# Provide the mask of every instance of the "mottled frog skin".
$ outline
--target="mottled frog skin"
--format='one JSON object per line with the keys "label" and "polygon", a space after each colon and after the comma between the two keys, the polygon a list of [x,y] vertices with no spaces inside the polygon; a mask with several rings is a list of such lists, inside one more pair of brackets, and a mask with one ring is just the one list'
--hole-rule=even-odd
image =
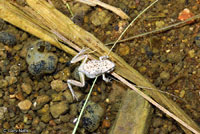
{"label": "mottled frog skin", "polygon": [[107,59],[102,59],[104,60],[93,60],[89,61],[81,66],[80,66],[78,70],[83,73],[89,78],[96,78],[94,77],[99,76],[106,73],[109,73],[114,70],[115,66],[115,64],[114,63]]}
{"label": "mottled frog skin", "polygon": [[76,56],[72,58],[71,63],[75,63],[81,61],[83,61],[82,62],[78,69],[79,76],[80,78],[80,82],[75,80],[70,79],[68,80],[67,81],[68,86],[74,99],[78,100],[73,90],[71,85],[79,86],[80,87],[84,87],[85,85],[85,76],[89,78],[94,78],[98,76],[102,75],[103,80],[107,82],[108,82],[111,80],[105,77],[105,73],[109,73],[114,70],[115,66],[115,64],[107,58],[109,57],[107,56],[103,56],[98,59],[100,60],[93,60],[87,61],[88,57],[88,55],[82,55],[85,53],[86,49],[82,49]]}

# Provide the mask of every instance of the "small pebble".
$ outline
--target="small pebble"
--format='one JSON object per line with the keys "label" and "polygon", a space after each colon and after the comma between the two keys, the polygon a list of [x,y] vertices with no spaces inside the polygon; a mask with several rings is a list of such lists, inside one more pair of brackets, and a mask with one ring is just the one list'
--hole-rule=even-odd
{"label": "small pebble", "polygon": [[17,99],[22,101],[23,99],[24,101],[24,96],[23,96],[22,92],[17,92],[15,95],[15,96]]}
{"label": "small pebble", "polygon": [[194,58],[195,56],[195,50],[193,49],[191,50],[189,50],[188,55],[191,57],[189,58]]}
{"label": "small pebble", "polygon": [[[74,101],[71,93],[69,90],[66,90],[63,94],[63,95],[65,98],[67,102],[72,103]],[[83,94],[81,92],[74,90],[76,91],[74,91],[79,101],[80,100],[83,98]]]}
{"label": "small pebble", "polygon": [[51,100],[49,96],[45,95],[40,95],[42,96],[37,96],[36,101],[36,109],[39,108],[40,108],[46,104]]}
{"label": "small pebble", "polygon": [[22,89],[26,94],[30,94],[32,91],[32,86],[30,84],[26,83],[22,83],[21,87]]}
{"label": "small pebble", "polygon": [[156,30],[157,29],[164,27],[165,23],[164,21],[157,21],[155,22],[156,26]]}
{"label": "small pebble", "polygon": [[185,90],[181,90],[179,96],[179,97],[183,98],[185,95]]}
{"label": "small pebble", "polygon": [[4,78],[8,81],[8,85],[11,85],[17,82],[17,78],[14,76],[7,76]]}
{"label": "small pebble", "polygon": [[181,61],[184,57],[184,55],[178,51],[174,51],[176,52],[172,52],[167,55],[167,60],[171,63],[176,63],[181,62]]}
{"label": "small pebble", "polygon": [[7,45],[11,46],[16,45],[17,41],[15,36],[13,34],[3,31],[1,32],[0,33],[0,42]]}
{"label": "small pebble", "polygon": [[7,121],[3,123],[3,128],[5,129],[9,129],[10,127],[9,123]]}
{"label": "small pebble", "polygon": [[93,12],[91,17],[90,18],[91,23],[95,26],[106,25],[108,25],[111,19],[111,14],[106,10],[99,11],[98,9]]}
{"label": "small pebble", "polygon": [[124,44],[121,43],[119,46],[118,50],[119,54],[119,55],[124,56],[128,55],[130,52],[130,47],[128,45]]}
{"label": "small pebble", "polygon": [[194,39],[195,43],[196,46],[200,47],[200,33],[198,33],[195,37]]}
{"label": "small pebble", "polygon": [[138,67],[140,68],[138,69],[140,73],[145,73],[147,69],[145,66],[140,66],[142,67]]}
{"label": "small pebble", "polygon": [[65,113],[69,108],[67,103],[65,102],[59,102],[61,103],[54,104],[50,106],[50,111],[52,115],[54,118],[58,118],[61,114]]}
{"label": "small pebble", "polygon": [[42,108],[37,111],[38,114],[41,115],[45,114],[49,112],[49,105],[47,104],[45,104]]}
{"label": "small pebble", "polygon": [[[192,17],[193,16],[195,15],[187,8],[184,9],[184,10],[179,13],[178,19],[182,21],[183,21]],[[192,21],[186,22],[189,24],[193,22],[195,20],[190,20]]]}
{"label": "small pebble", "polygon": [[[63,122],[68,122],[70,120],[71,116],[68,114],[64,114],[66,115],[61,115],[59,119]],[[76,114],[77,114],[77,113],[76,112]]]}
{"label": "small pebble", "polygon": [[25,101],[21,101],[18,103],[18,107],[22,110],[29,110],[31,108],[32,104],[30,100],[23,100]]}
{"label": "small pebble", "polygon": [[0,120],[4,118],[4,114],[7,112],[7,108],[5,107],[0,107]]}
{"label": "small pebble", "polygon": [[110,128],[111,125],[110,120],[106,119],[104,119],[102,124],[102,128]]}
{"label": "small pebble", "polygon": [[61,92],[57,93],[55,93],[51,94],[52,101],[55,101],[53,102],[57,101],[61,101],[63,97],[63,93]]}
{"label": "small pebble", "polygon": [[4,91],[0,90],[0,98],[3,96],[3,92]]}
{"label": "small pebble", "polygon": [[51,119],[52,118],[50,114],[51,113],[46,113],[41,116],[41,121],[45,122],[43,123],[48,123]]}
{"label": "small pebble", "polygon": [[3,79],[1,80],[0,81],[0,88],[4,88],[8,86],[8,81]]}
{"label": "small pebble", "polygon": [[160,74],[160,78],[163,79],[168,80],[170,77],[170,73],[166,72],[167,71],[162,71]]}
{"label": "small pebble", "polygon": [[61,80],[53,80],[51,83],[51,87],[52,89],[57,91],[58,92],[62,91],[67,89],[67,84],[65,83]]}
{"label": "small pebble", "polygon": [[56,126],[56,122],[55,124],[54,120],[50,120],[49,123],[50,126]]}
{"label": "small pebble", "polygon": [[163,120],[160,118],[156,118],[153,120],[153,124],[152,124],[154,128],[157,128],[162,126],[163,124]]}
{"label": "small pebble", "polygon": [[77,105],[75,104],[71,104],[70,107],[70,115],[74,115],[73,116],[77,115],[78,110],[77,109]]}
{"label": "small pebble", "polygon": [[12,65],[10,68],[9,74],[11,75],[9,76],[18,76],[20,72],[20,67],[16,65]]}

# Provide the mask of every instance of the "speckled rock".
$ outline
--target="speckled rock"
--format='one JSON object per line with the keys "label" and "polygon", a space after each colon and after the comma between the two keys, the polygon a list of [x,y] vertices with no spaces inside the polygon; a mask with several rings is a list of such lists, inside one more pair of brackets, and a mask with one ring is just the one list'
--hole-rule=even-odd
{"label": "speckled rock", "polygon": [[58,59],[56,55],[50,52],[48,52],[49,48],[50,48],[50,44],[46,42],[39,40],[32,44],[28,49],[27,53],[26,60],[29,66],[28,68],[29,72],[33,75],[39,75],[43,74],[50,73],[54,72],[56,68]]}
{"label": "speckled rock", "polygon": [[5,31],[1,31],[3,32],[0,32],[0,42],[4,44],[12,46],[16,44],[17,42],[16,37],[12,34]]}
{"label": "speckled rock", "polygon": [[22,102],[21,100],[18,104],[18,107],[22,110],[29,110],[31,108],[32,104],[30,100],[24,100]]}
{"label": "speckled rock", "polygon": [[54,104],[50,106],[50,111],[52,115],[54,118],[58,118],[61,114],[65,113],[69,108],[67,103],[65,102],[59,102],[61,103]]}
{"label": "speckled rock", "polygon": [[5,107],[0,107],[0,120],[4,118],[4,115],[6,111],[7,113],[7,108]]}
{"label": "speckled rock", "polygon": [[[87,105],[85,109],[85,111],[82,117],[82,121],[83,127],[84,128],[90,132],[92,132],[98,128],[99,124],[104,113],[104,109],[98,104],[94,102],[89,100]],[[81,111],[81,109],[85,101],[86,100],[84,100],[80,102],[79,107],[79,111]]]}

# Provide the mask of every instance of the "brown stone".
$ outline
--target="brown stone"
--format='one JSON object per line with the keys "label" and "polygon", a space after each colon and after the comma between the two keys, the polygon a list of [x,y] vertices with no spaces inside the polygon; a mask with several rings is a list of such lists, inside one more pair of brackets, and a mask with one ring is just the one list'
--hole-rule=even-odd
{"label": "brown stone", "polygon": [[18,107],[22,110],[29,110],[31,108],[32,104],[30,100],[23,100],[25,101],[21,101],[18,103]]}

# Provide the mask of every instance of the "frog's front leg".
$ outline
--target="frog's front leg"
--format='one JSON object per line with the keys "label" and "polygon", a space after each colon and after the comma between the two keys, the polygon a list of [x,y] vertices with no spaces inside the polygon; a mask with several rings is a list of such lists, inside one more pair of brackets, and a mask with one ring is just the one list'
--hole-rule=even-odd
{"label": "frog's front leg", "polygon": [[87,61],[88,57],[88,55],[83,55],[86,51],[88,49],[83,49],[75,56],[74,56],[70,62],[71,63],[75,63],[80,61],[84,59],[85,63]]}
{"label": "frog's front leg", "polygon": [[106,82],[110,82],[110,79],[105,77],[105,74],[102,74],[102,79]]}
{"label": "frog's front leg", "polygon": [[80,87],[84,87],[85,85],[85,77],[83,73],[81,72],[79,72],[80,82],[75,80],[70,79],[68,80],[67,81],[68,86],[72,95],[73,99],[76,99],[78,102],[78,99],[74,92],[74,91],[71,85],[74,85]]}

